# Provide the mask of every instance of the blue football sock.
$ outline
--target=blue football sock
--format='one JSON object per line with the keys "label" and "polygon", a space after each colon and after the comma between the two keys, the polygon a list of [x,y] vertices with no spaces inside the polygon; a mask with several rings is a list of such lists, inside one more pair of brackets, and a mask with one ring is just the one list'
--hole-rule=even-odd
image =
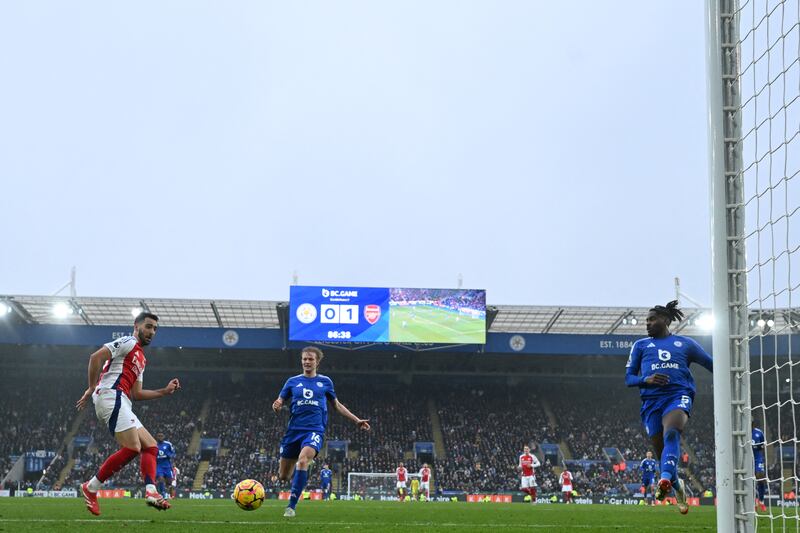
{"label": "blue football sock", "polygon": [[665,432],[664,437],[664,446],[661,459],[661,479],[673,480],[677,478],[677,464],[680,453],[680,440],[681,434],[679,430],[672,428]]}
{"label": "blue football sock", "polygon": [[163,482],[158,482],[158,491],[163,497],[165,494],[165,483]]}
{"label": "blue football sock", "polygon": [[308,474],[307,470],[302,470],[296,469],[294,475],[292,483],[291,492],[289,503],[289,508],[295,509],[298,501],[302,494],[307,482]]}
{"label": "blue football sock", "polygon": [[762,503],[764,500],[767,485],[766,481],[758,481],[757,484],[757,488],[758,498]]}

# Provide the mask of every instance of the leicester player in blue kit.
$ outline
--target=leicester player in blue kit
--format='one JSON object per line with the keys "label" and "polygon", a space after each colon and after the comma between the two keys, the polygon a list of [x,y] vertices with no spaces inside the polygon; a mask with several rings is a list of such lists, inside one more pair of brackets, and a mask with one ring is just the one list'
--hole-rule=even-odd
{"label": "leicester player in blue kit", "polygon": [[655,478],[658,468],[657,463],[653,458],[653,453],[649,450],[646,454],[646,458],[641,463],[639,468],[642,474],[642,485],[644,492],[644,496],[649,505],[653,505],[652,497],[648,496],[648,491],[652,496],[653,492],[653,485],[655,482]]}
{"label": "leicester player in blue kit", "polygon": [[307,483],[309,463],[316,457],[322,447],[324,432],[327,425],[327,403],[329,402],[338,413],[354,422],[360,428],[367,431],[371,428],[367,420],[361,419],[352,413],[337,399],[332,380],[328,377],[317,373],[317,369],[323,357],[323,351],[315,347],[305,347],[300,354],[303,373],[287,380],[278,397],[273,403],[273,410],[278,414],[286,401],[291,403],[291,415],[287,429],[280,446],[279,478],[285,482],[294,471],[289,504],[284,513],[285,517],[295,517],[295,508]]}
{"label": "leicester player in blue kit", "polygon": [[156,478],[158,485],[158,489],[164,498],[167,498],[167,490],[171,485],[173,477],[173,469],[172,460],[176,454],[175,450],[171,442],[167,441],[163,432],[158,432],[156,436],[157,444],[157,465]]}
{"label": "leicester player in blue kit", "polygon": [[648,435],[660,460],[661,474],[655,493],[656,499],[663,500],[674,487],[680,512],[685,515],[688,511],[683,483],[679,480],[677,470],[681,435],[689,418],[695,394],[695,384],[689,365],[696,362],[712,372],[713,366],[712,358],[691,338],[670,334],[669,325],[675,320],[680,321],[684,314],[677,308],[678,301],[671,301],[665,306],[656,306],[650,309],[646,321],[648,337],[634,342],[626,368],[626,384],[630,387],[639,387],[642,404],[640,413]]}
{"label": "leicester player in blue kit", "polygon": [[328,464],[324,464],[322,469],[320,473],[320,484],[323,495],[323,499],[328,500],[330,496],[332,484],[332,472],[330,469]]}
{"label": "leicester player in blue kit", "polygon": [[764,448],[765,444],[765,437],[763,431],[758,427],[758,421],[754,418],[752,421],[752,445],[754,460],[754,472],[756,480],[756,489],[757,491],[756,504],[761,512],[766,512],[767,510],[764,500],[767,487],[766,475],[765,452]]}

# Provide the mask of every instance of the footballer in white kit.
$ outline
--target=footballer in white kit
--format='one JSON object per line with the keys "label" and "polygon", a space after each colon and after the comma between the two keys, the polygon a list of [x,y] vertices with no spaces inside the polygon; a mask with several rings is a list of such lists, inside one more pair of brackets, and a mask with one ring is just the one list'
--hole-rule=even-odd
{"label": "footballer in white kit", "polygon": [[132,400],[150,400],[173,394],[180,386],[178,379],[172,379],[164,388],[156,390],[142,389],[143,375],[147,363],[142,347],[149,345],[158,330],[158,316],[148,312],[142,312],[135,318],[133,335],[112,340],[90,356],[88,368],[88,387],[76,404],[77,409],[83,409],[91,398],[98,419],[104,424],[120,446],[119,450],[107,458],[92,478],[80,486],[88,510],[95,515],[100,514],[97,492],[107,480],[139,455],[141,472],[145,487],[145,503],[159,510],[169,509],[170,505],[155,487],[157,447],[156,441],[144,427],[132,410]]}

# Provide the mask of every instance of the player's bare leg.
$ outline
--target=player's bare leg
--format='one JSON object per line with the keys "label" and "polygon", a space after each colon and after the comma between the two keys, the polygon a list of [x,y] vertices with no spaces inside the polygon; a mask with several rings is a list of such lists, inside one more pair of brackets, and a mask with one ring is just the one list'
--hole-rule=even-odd
{"label": "player's bare leg", "polygon": [[142,427],[136,430],[136,433],[141,451],[140,456],[140,466],[143,479],[145,486],[145,496],[146,504],[158,510],[168,510],[171,506],[168,501],[158,491],[155,484],[156,470],[157,442],[153,436],[148,432],[146,428]]}
{"label": "player's bare leg", "polygon": [[294,471],[297,459],[292,459],[281,457],[279,463],[279,480],[283,482],[289,481]]}
{"label": "player's bare leg", "polygon": [[93,515],[100,515],[99,503],[97,499],[97,491],[101,488],[103,483],[126,465],[141,452],[141,447],[135,427],[124,431],[115,433],[115,438],[121,447],[118,451],[111,455],[101,466],[96,475],[86,482],[81,485],[81,491],[86,503],[87,508]]}

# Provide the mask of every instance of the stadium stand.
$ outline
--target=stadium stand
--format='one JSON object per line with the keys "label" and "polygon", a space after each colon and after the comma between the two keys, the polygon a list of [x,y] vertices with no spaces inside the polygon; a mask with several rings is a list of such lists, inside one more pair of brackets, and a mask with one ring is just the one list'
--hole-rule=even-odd
{"label": "stadium stand", "polygon": [[[435,441],[427,402],[432,401],[440,420],[443,455],[434,461],[434,490],[494,492],[518,490],[519,478],[515,463],[525,443],[543,460],[540,444],[566,442],[577,493],[586,495],[626,493],[639,483],[638,466],[648,446],[638,418],[639,401],[636,394],[608,394],[605,388],[566,384],[557,389],[489,384],[455,385],[444,388],[404,385],[366,384],[363,379],[343,378],[337,381],[337,390],[343,403],[373,424],[373,432],[356,432],[350,422],[331,412],[326,439],[348,441],[348,456],[333,465],[339,491],[349,472],[392,472],[401,459],[412,473],[422,465],[413,457],[414,441]],[[269,406],[283,384],[283,379],[261,373],[193,372],[184,377],[184,389],[170,398],[136,404],[136,413],[153,434],[162,430],[178,449],[179,490],[191,490],[200,459],[198,450],[189,454],[190,446],[201,438],[220,438],[219,452],[210,458],[209,467],[196,490],[225,491],[245,476],[260,479],[271,492],[282,489],[277,480],[278,448],[289,414],[274,415]],[[52,488],[71,459],[73,464],[63,477],[63,487],[74,487],[94,473],[104,458],[118,447],[90,410],[80,422],[75,435],[92,438],[89,447],[73,449],[64,442],[70,425],[75,421],[74,400],[83,389],[83,376],[77,372],[73,375],[38,376],[35,390],[23,379],[5,380],[0,415],[7,423],[0,427],[0,475],[4,475],[13,464],[11,459],[26,451],[44,449],[63,453],[52,463],[39,487]],[[703,486],[713,486],[713,443],[711,434],[703,429],[712,415],[712,406],[710,401],[696,402],[694,415],[684,440],[693,451],[692,472]],[[557,477],[564,465],[545,461],[536,474],[542,492],[558,492]],[[110,486],[138,489],[141,485],[137,460],[112,479]],[[155,370],[146,377],[155,388],[173,375]],[[618,449],[627,468],[619,469],[619,459],[611,460],[603,448]],[[555,418],[555,428],[544,412],[542,397],[549,398]],[[204,421],[200,415],[203,403],[212,397]],[[315,473],[323,458],[312,469],[312,488],[317,483]]]}

